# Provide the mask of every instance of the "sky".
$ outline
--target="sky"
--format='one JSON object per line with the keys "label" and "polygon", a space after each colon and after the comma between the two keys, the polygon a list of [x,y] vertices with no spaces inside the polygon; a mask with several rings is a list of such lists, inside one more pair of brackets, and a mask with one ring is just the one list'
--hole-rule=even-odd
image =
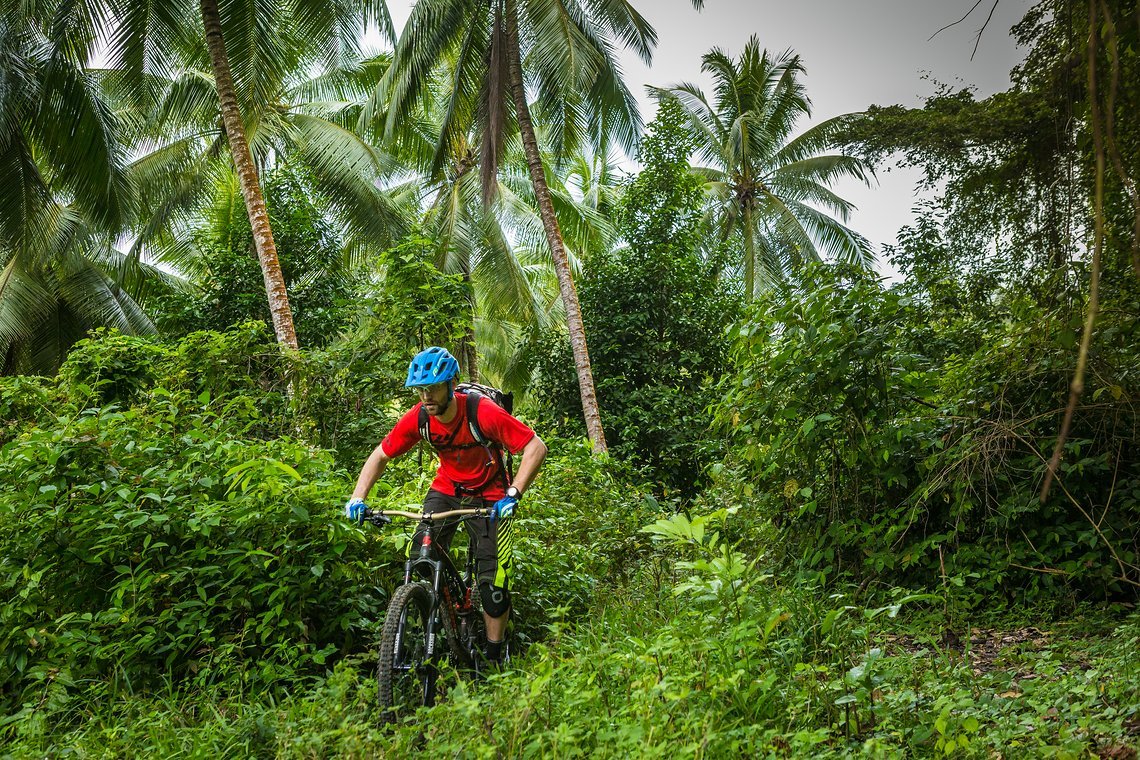
{"label": "sky", "polygon": [[[704,11],[696,12],[689,0],[633,0],[635,6],[658,31],[658,45],[650,67],[629,52],[620,55],[627,84],[637,97],[646,122],[651,121],[656,105],[645,92],[645,85],[668,86],[687,80],[709,90],[709,80],[700,73],[701,55],[718,46],[735,59],[753,33],[773,53],[791,49],[800,55],[806,69],[805,86],[813,104],[813,113],[802,129],[837,115],[864,110],[869,104],[918,106],[936,90],[932,80],[960,87],[970,84],[981,98],[1008,88],[1010,70],[1022,60],[1026,51],[1017,49],[1008,31],[1036,2],[1031,0],[981,0],[966,20],[929,39],[937,30],[965,16],[977,0],[801,0],[797,2],[765,0],[706,0]],[[884,243],[894,243],[899,228],[911,222],[918,171],[882,167],[870,188],[856,181],[844,181],[833,188],[858,206],[847,223],[872,241],[877,252]],[[401,29],[414,3],[410,0],[387,0],[397,29]],[[971,61],[976,37],[992,7],[994,11]],[[893,277],[888,264],[880,263],[881,272]]]}

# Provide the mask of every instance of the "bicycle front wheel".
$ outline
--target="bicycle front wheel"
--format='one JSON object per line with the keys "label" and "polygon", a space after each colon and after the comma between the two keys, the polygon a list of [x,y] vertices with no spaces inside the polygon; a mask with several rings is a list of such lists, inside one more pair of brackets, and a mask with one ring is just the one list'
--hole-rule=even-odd
{"label": "bicycle front wheel", "polygon": [[436,671],[427,654],[427,634],[431,603],[428,586],[420,583],[409,583],[398,588],[390,601],[382,631],[378,661],[379,700],[382,716],[388,721],[396,721],[416,710],[421,705],[430,705],[434,702]]}

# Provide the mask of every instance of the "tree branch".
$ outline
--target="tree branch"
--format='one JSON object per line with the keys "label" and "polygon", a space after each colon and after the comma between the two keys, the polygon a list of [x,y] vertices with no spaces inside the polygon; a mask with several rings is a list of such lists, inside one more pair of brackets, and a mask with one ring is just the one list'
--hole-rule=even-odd
{"label": "tree branch", "polygon": [[939,33],[965,21],[973,12],[981,4],[982,0],[978,0],[975,3],[963,17],[956,21],[942,27],[929,37],[927,41],[932,41]]}

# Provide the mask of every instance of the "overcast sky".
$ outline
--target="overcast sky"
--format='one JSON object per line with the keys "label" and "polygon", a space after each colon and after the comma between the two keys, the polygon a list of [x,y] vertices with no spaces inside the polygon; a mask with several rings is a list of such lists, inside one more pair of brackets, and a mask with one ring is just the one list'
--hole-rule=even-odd
{"label": "overcast sky", "polygon": [[[928,40],[938,29],[965,16],[976,0],[803,0],[796,2],[765,0],[707,0],[705,9],[697,14],[689,0],[641,0],[634,5],[656,27],[659,45],[649,68],[631,54],[622,54],[626,82],[638,97],[647,123],[656,107],[645,93],[645,85],[667,86],[689,80],[708,90],[708,81],[700,73],[700,56],[717,46],[736,58],[750,35],[756,34],[764,47],[776,53],[791,48],[801,56],[806,69],[805,85],[813,103],[812,123],[875,104],[918,106],[935,88],[923,75],[952,85],[973,85],[982,97],[1008,88],[1010,71],[1024,56],[1009,36],[1010,27],[1034,4],[1034,0],[1000,0],[971,62],[975,38],[994,2],[983,0],[966,20]],[[848,222],[878,247],[894,240],[898,229],[911,220],[916,172],[896,170],[879,172],[877,185],[869,189],[858,183],[843,183],[834,189],[860,207]],[[388,0],[397,29],[403,28],[413,0]]]}

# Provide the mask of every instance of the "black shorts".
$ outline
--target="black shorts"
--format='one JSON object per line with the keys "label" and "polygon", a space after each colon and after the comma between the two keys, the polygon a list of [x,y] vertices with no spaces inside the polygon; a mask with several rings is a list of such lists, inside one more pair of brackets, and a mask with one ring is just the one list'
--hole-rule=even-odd
{"label": "black shorts", "polygon": [[[470,551],[474,552],[477,579],[480,584],[487,583],[500,588],[509,589],[513,568],[513,518],[492,521],[488,518],[464,520],[469,537]],[[466,509],[482,507],[491,508],[495,502],[474,496],[455,497],[431,489],[424,498],[423,512],[429,514],[457,509]],[[448,522],[440,527],[435,534],[435,541],[445,552],[449,551],[451,542],[458,528],[458,523]],[[422,533],[416,532],[409,550],[413,556],[421,544]]]}

